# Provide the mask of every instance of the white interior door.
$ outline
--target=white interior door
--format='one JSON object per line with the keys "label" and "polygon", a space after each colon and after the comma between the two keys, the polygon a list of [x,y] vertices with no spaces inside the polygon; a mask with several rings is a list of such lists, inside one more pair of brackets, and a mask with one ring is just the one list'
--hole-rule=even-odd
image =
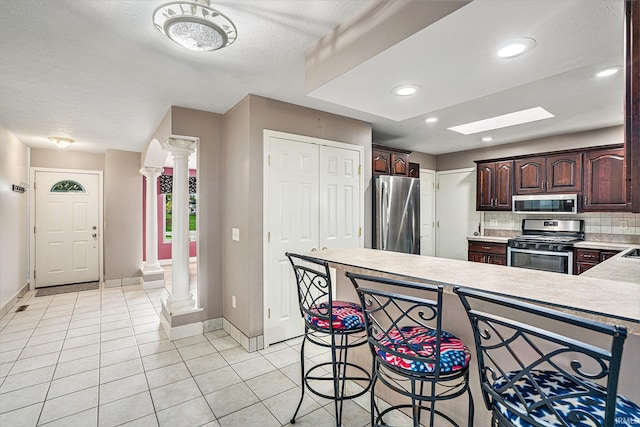
{"label": "white interior door", "polygon": [[318,191],[319,187],[318,168],[319,146],[279,138],[271,137],[269,141],[269,162],[266,180],[268,180],[268,211],[265,211],[267,228],[269,236],[265,261],[265,306],[268,312],[264,327],[264,333],[271,343],[278,342],[304,333],[304,325],[299,311],[296,282],[291,265],[285,255],[286,252],[305,253],[318,248]]}
{"label": "white interior door", "polygon": [[334,147],[320,146],[319,203],[320,213],[319,217],[320,221],[318,249],[345,247],[355,248],[360,247],[361,234],[360,213],[360,179],[359,175],[360,155],[358,151],[342,149]]}
{"label": "white interior door", "polygon": [[35,176],[35,288],[66,284],[99,281],[99,175],[95,173],[76,173],[41,171],[36,171]]}
{"label": "white interior door", "polygon": [[475,168],[440,172],[436,174],[437,183],[436,202],[436,253],[438,257],[466,260],[468,251],[467,237],[477,231],[480,224],[480,214],[476,210],[475,202],[476,196],[476,175]]}
{"label": "white interior door", "polygon": [[420,213],[421,217],[420,236],[420,255],[435,256],[435,170],[420,169]]}

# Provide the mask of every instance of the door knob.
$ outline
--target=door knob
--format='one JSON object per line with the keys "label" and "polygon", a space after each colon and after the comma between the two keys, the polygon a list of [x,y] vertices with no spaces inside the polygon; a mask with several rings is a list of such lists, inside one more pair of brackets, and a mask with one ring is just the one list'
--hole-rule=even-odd
{"label": "door knob", "polygon": [[316,249],[315,247],[311,249],[311,252],[313,252],[317,251],[317,247]]}
{"label": "door knob", "polygon": [[97,237],[97,235],[98,234],[94,233],[93,232],[92,237],[96,238],[94,237]]}
{"label": "door knob", "polygon": [[325,247],[322,247],[321,251],[322,250],[326,250],[329,248]]}
{"label": "door knob", "polygon": [[98,228],[94,225],[93,227],[92,225],[92,229],[95,230]]}

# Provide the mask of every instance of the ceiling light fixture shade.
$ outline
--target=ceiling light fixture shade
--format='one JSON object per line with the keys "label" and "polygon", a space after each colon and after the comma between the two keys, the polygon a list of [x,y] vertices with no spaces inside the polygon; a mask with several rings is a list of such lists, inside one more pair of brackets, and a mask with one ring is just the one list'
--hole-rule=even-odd
{"label": "ceiling light fixture shade", "polygon": [[155,28],[170,39],[183,47],[192,51],[211,51],[223,48],[232,44],[237,39],[237,31],[235,26],[225,15],[210,7],[208,0],[197,0],[193,2],[180,1],[166,4],[161,6],[154,11],[153,20]]}
{"label": "ceiling light fixture shade", "polygon": [[49,137],[49,140],[55,145],[59,148],[62,149],[66,148],[74,142],[74,140],[68,138],[58,137]]}
{"label": "ceiling light fixture shade", "polygon": [[435,117],[428,117],[430,118],[426,118],[425,121],[427,123],[434,123],[438,121],[439,120]]}
{"label": "ceiling light fixture shade", "polygon": [[511,40],[501,45],[497,53],[498,56],[502,58],[513,58],[521,55],[527,52],[532,49],[536,44],[536,40],[529,38],[520,38]]}

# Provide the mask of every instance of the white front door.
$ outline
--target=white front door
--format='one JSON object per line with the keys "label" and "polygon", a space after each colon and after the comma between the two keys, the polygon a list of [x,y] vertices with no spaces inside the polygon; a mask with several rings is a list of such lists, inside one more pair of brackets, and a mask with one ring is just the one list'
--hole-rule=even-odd
{"label": "white front door", "polygon": [[420,213],[421,217],[420,232],[420,251],[421,255],[431,256],[435,256],[435,172],[432,170],[420,169]]}
{"label": "white front door", "polygon": [[359,151],[324,146],[320,146],[320,191],[319,195],[320,221],[318,249],[343,248],[355,248],[360,247],[361,226],[360,221],[360,179],[359,175],[360,155]]}
{"label": "white front door", "polygon": [[66,284],[99,281],[99,175],[95,173],[76,173],[41,171],[35,171],[35,288]]}
{"label": "white front door", "polygon": [[265,306],[268,311],[264,326],[264,335],[269,338],[269,343],[278,342],[304,333],[304,324],[299,310],[296,280],[290,263],[285,254],[286,252],[305,253],[318,248],[318,146],[280,138],[271,137],[269,141],[270,149],[270,164],[267,171],[269,208],[265,212],[268,232],[270,236],[266,258],[265,279]]}
{"label": "white front door", "polygon": [[441,172],[437,172],[436,222],[437,226],[436,237],[436,253],[438,257],[463,260],[468,260],[468,248],[467,237],[478,231],[480,220],[480,214],[476,210],[476,174],[475,168]]}

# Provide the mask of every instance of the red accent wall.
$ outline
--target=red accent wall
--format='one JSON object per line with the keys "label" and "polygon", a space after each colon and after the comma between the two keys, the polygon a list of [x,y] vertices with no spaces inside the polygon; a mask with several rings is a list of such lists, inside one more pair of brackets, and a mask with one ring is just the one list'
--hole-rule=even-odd
{"label": "red accent wall", "polygon": [[[164,207],[162,194],[160,192],[160,183],[158,179],[156,183],[156,199],[158,215],[158,219],[157,223],[158,229],[158,259],[161,260],[171,259],[171,243],[163,243],[163,237],[164,229],[163,225],[164,215]],[[145,257],[146,249],[146,224],[144,219],[146,214],[146,206],[145,202],[146,198],[146,192],[145,177],[142,177],[143,191],[143,258]],[[189,257],[196,257],[196,248],[197,242],[190,242]],[[173,168],[164,168],[163,175],[173,175]],[[196,177],[196,170],[190,169],[189,172],[189,176]]]}

